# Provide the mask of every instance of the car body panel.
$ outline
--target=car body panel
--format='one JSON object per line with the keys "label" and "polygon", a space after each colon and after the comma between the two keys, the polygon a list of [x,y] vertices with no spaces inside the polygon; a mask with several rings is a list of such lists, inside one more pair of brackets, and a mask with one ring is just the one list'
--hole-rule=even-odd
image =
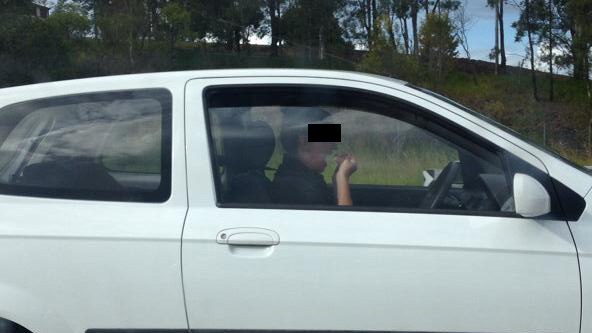
{"label": "car body panel", "polygon": [[[565,222],[515,218],[426,214],[217,208],[201,92],[205,86],[224,84],[318,84],[365,89],[404,99],[449,119],[510,152],[569,187],[583,197],[592,188],[592,177],[542,150],[457,107],[391,79],[359,73],[330,71],[275,69],[193,71],[127,75],[45,83],[0,90],[0,106],[47,97],[131,89],[167,88],[173,95],[172,192],[168,202],[155,204],[48,199],[0,195],[0,268],[0,317],[12,320],[35,332],[82,332],[88,329],[227,329],[356,330],[490,332],[579,332],[580,286],[573,240]],[[264,251],[237,249],[215,243],[220,230],[237,227],[263,227],[279,233],[280,245]],[[592,323],[586,319],[592,290],[585,282],[591,277],[589,206],[578,222],[570,223],[579,248],[585,300],[582,332],[592,332]],[[361,300],[344,302],[343,297]]]}
{"label": "car body panel", "polygon": [[[566,222],[502,217],[465,216],[450,214],[424,214],[262,209],[217,208],[206,132],[194,126],[205,126],[202,93],[205,87],[220,85],[281,84],[302,84],[350,87],[383,93],[415,103],[465,127],[526,160],[539,169],[546,170],[540,160],[505,138],[451,111],[427,103],[421,98],[395,88],[352,80],[311,77],[259,77],[200,79],[190,81],[186,90],[186,109],[189,210],[183,237],[183,269],[189,325],[191,329],[262,330],[410,331],[439,332],[519,332],[558,331],[575,333],[579,331],[579,282],[575,250]],[[271,229],[279,234],[280,245],[269,248],[242,248],[216,244],[217,233],[222,230],[243,227]]]}
{"label": "car body panel", "polygon": [[581,332],[584,333],[592,332],[592,222],[592,192],[586,196],[586,208],[578,222],[570,222],[570,227],[577,246],[581,274],[582,292],[582,301]]}
{"label": "car body panel", "polygon": [[0,279],[0,318],[11,320],[34,332],[64,333],[85,331],[90,328],[187,328],[184,306],[179,249],[183,224],[187,208],[184,150],[183,93],[184,81],[105,78],[95,84],[93,80],[58,82],[6,89],[0,95],[0,104],[10,104],[39,98],[104,91],[139,89],[151,87],[167,88],[173,95],[172,175],[171,195],[166,202],[157,204],[57,199],[0,195],[0,265],[2,272]]}
{"label": "car body panel", "polygon": [[192,79],[241,78],[268,77],[293,78],[297,81],[301,79],[329,79],[348,82],[358,82],[362,84],[370,84],[396,90],[422,100],[425,106],[446,109],[473,124],[496,135],[512,144],[523,148],[540,160],[538,164],[531,159],[527,161],[538,167],[547,168],[550,174],[583,197],[592,187],[592,180],[588,174],[563,162],[556,157],[496,126],[451,104],[444,103],[437,98],[405,85],[405,82],[380,76],[354,72],[298,69],[226,69],[224,70],[204,70],[125,75],[53,82],[3,89],[3,93],[0,97],[0,107],[19,101],[60,95],[82,93],[92,91],[108,91],[117,90],[118,86],[132,89],[137,88],[150,88],[165,87],[172,84],[184,84]]}

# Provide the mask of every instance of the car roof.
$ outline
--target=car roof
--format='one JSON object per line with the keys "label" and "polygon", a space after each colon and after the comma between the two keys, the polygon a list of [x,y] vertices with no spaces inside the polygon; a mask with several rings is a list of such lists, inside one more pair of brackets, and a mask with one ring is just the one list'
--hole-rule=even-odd
{"label": "car roof", "polygon": [[[176,88],[183,89],[189,80],[205,78],[212,79],[251,77],[306,78],[320,78],[341,80],[374,84],[396,89],[407,94],[420,98],[430,103],[443,107],[449,111],[455,113],[489,131],[520,147],[530,146],[529,152],[525,151],[520,155],[541,170],[548,172],[554,172],[558,180],[575,188],[580,195],[585,195],[592,186],[592,179],[589,174],[585,173],[564,172],[566,164],[550,154],[512,135],[510,140],[507,132],[503,132],[496,126],[448,102],[444,102],[433,94],[413,87],[403,81],[387,77],[358,72],[308,69],[227,69],[165,72],[97,77],[73,80],[51,82],[0,89],[0,108],[25,99],[31,100],[53,96],[105,91],[114,91],[122,89],[165,88]],[[532,155],[536,150],[538,155]],[[178,95],[173,97],[182,98]]]}
{"label": "car roof", "polygon": [[127,82],[166,81],[173,80],[186,81],[191,79],[208,78],[256,77],[311,77],[326,78],[362,81],[370,83],[387,84],[390,86],[404,86],[407,82],[393,78],[360,72],[332,70],[304,69],[257,68],[249,69],[224,69],[202,70],[147,73],[95,77],[71,80],[56,81],[11,87],[0,89],[3,94],[19,93],[32,89],[56,88],[58,86],[65,88],[72,86],[79,86],[93,83],[120,82]]}

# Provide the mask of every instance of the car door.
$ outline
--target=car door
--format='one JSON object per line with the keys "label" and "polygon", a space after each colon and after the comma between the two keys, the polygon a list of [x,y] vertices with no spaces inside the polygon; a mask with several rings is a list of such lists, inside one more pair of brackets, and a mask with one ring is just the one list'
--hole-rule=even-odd
{"label": "car door", "polygon": [[[364,82],[321,78],[241,77],[191,80],[186,87],[186,117],[189,208],[183,233],[182,254],[183,276],[189,325],[192,330],[321,331],[519,332],[579,332],[580,293],[577,257],[567,224],[553,202],[555,213],[541,218],[524,218],[512,212],[511,181],[514,172],[529,172],[544,183],[549,180],[544,167],[528,153],[452,112],[394,88]],[[431,191],[429,186],[413,199],[382,203],[346,206],[276,202],[273,196],[256,202],[232,199],[232,161],[238,155],[244,166],[260,156],[249,151],[260,144],[230,149],[225,142],[230,138],[243,144],[258,136],[249,130],[262,122],[272,128],[275,139],[272,156],[257,164],[271,183],[287,147],[282,147],[283,117],[301,108],[319,108],[338,113],[348,109],[348,117],[332,121],[340,124],[342,143],[355,150],[359,168],[350,179],[352,192],[358,185],[370,192],[373,185],[391,187],[390,195],[403,195],[412,190],[421,192],[421,171],[428,166],[443,169],[460,162],[462,168],[434,207],[422,203]],[[389,156],[406,137],[408,143],[421,142],[416,148],[426,153],[409,162],[411,150]],[[239,186],[240,191],[254,191],[264,179],[249,178],[248,186]],[[331,184],[331,168],[324,171],[325,180]],[[261,170],[247,170],[250,175]]]}

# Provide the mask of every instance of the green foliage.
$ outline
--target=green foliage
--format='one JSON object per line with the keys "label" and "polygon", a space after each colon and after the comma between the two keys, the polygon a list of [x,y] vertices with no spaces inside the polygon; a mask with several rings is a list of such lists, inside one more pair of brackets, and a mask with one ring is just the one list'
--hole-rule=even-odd
{"label": "green foliage", "polygon": [[0,25],[0,78],[4,78],[0,84],[16,84],[34,81],[45,81],[57,76],[62,78],[75,77],[79,74],[71,65],[76,57],[76,48],[81,46],[90,26],[87,17],[73,4],[59,4],[58,10],[46,20],[38,19],[30,16],[24,9],[32,10],[28,6],[17,7],[12,13],[12,18],[9,25]]}
{"label": "green foliage", "polygon": [[[390,44],[386,35],[382,34],[375,34],[373,41],[373,47],[366,53],[357,67],[358,71],[373,73],[381,75],[394,77],[412,82],[417,82],[427,75],[425,69],[421,66],[416,57],[410,56],[400,52]],[[382,21],[379,18],[379,23]]]}
{"label": "green foliage", "polygon": [[168,25],[170,30],[182,31],[188,28],[190,21],[190,14],[180,3],[170,2],[165,5],[162,9],[161,17],[164,24]]}
{"label": "green foliage", "polygon": [[286,11],[283,16],[282,22],[285,27],[291,27],[284,32],[284,36],[287,45],[294,46],[303,46],[311,50],[317,50],[321,47],[338,48],[346,44],[342,36],[342,31],[335,13],[343,8],[345,1],[333,1],[295,0]]}
{"label": "green foliage", "polygon": [[53,14],[68,13],[76,14],[80,16],[87,16],[88,12],[82,4],[77,2],[67,2],[64,0],[58,0],[54,7],[53,8]]}
{"label": "green foliage", "polygon": [[69,41],[81,40],[89,34],[91,26],[89,20],[86,16],[79,13],[79,12],[75,10],[73,11],[64,11],[56,12],[47,19],[46,23],[52,26],[53,31],[57,32],[64,40]]}
{"label": "green foliage", "polygon": [[187,35],[189,25],[191,19],[190,14],[181,4],[174,2],[169,2],[162,9],[161,18],[162,22],[161,24],[167,28],[170,49],[171,59],[173,59],[174,46],[180,35]]}
{"label": "green foliage", "polygon": [[259,28],[263,17],[262,9],[264,4],[263,0],[238,1],[230,0],[220,0],[216,1],[200,0],[191,1],[190,7],[192,26],[200,37],[211,37],[231,50],[237,51],[241,51],[241,43],[247,43],[250,36],[254,35]]}
{"label": "green foliage", "polygon": [[451,61],[457,54],[458,41],[456,37],[455,28],[447,14],[441,15],[429,14],[425,20],[421,28],[419,37],[421,48],[421,54],[428,67],[436,73],[438,78],[442,78],[443,74],[451,67]]}
{"label": "green foliage", "polygon": [[[592,145],[587,145],[592,101],[588,95],[592,88],[584,81],[590,68],[592,39],[592,2],[588,0],[552,0],[553,25],[549,25],[549,0],[528,0],[532,5],[532,20],[526,23],[523,0],[517,1],[522,14],[514,25],[519,40],[530,30],[540,48],[551,31],[555,44],[567,52],[553,60],[559,65],[574,68],[574,76],[581,80],[555,79],[556,102],[536,101],[530,95],[531,79],[525,72],[512,69],[505,75],[495,76],[482,68],[473,73],[466,73],[455,59],[458,41],[450,13],[459,7],[460,1],[446,0],[251,0],[246,1],[224,0],[58,0],[49,18],[44,20],[32,17],[32,2],[28,0],[0,0],[0,87],[53,80],[124,73],[214,68],[277,67],[359,70],[399,78],[444,94],[521,132],[537,142],[546,144],[579,161],[592,161]],[[248,44],[249,36],[271,37],[271,7],[275,15],[274,33],[280,53],[272,58],[273,48]],[[428,17],[420,28],[418,42],[404,28],[418,11]],[[541,90],[549,89],[549,82],[543,79],[544,73],[536,73]],[[365,51],[353,50],[353,42],[369,47]],[[417,45],[421,46],[419,54],[408,50]]]}

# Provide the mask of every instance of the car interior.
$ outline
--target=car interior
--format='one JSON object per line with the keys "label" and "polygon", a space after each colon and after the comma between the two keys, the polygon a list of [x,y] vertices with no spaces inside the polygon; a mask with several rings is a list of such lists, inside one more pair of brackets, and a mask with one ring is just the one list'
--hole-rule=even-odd
{"label": "car interior", "polygon": [[[475,154],[457,146],[459,153],[459,160],[449,162],[428,186],[407,186],[351,184],[351,193],[354,205],[358,207],[371,207],[381,209],[437,209],[483,211],[509,211],[513,209],[510,189],[502,165],[493,165],[482,158],[477,158]],[[277,141],[277,135],[269,124],[260,120],[253,121],[248,108],[236,108],[233,115],[224,117],[223,121],[216,125],[219,135],[214,149],[217,153],[215,157],[219,178],[219,204],[251,204],[273,206],[274,200],[270,193],[271,183],[275,169],[268,165],[276,146],[282,147]],[[495,154],[488,152],[484,155],[490,160],[500,160]]]}
{"label": "car interior", "polygon": [[[440,137],[446,137],[449,144],[458,151],[458,160],[441,166],[441,171],[438,176],[426,186],[359,184],[351,184],[351,193],[354,206],[385,210],[396,209],[444,210],[509,212],[513,211],[513,201],[509,178],[500,153],[488,146],[483,146],[460,133],[413,114],[401,118],[423,128]],[[251,110],[243,105],[228,109],[225,104],[223,109],[210,108],[208,112],[212,114],[219,112],[216,122],[210,122],[210,129],[215,128],[218,138],[212,141],[218,184],[218,201],[220,205],[241,207],[245,206],[270,207],[278,206],[269,192],[274,173],[274,167],[269,164],[276,147],[281,151],[277,130],[262,120],[252,120]],[[272,103],[256,103],[257,107],[278,105],[277,100]],[[269,98],[262,101],[269,102]]]}
{"label": "car interior", "polygon": [[105,156],[109,157],[109,143],[117,139],[118,131],[132,132],[133,127],[139,125],[138,121],[119,122],[119,126],[115,126],[107,113],[100,109],[94,110],[94,118],[90,119],[75,106],[57,108],[49,108],[27,113],[13,119],[14,123],[7,127],[12,129],[6,134],[0,149],[0,181],[6,185],[15,185],[21,187],[47,189],[59,189],[65,191],[85,190],[103,192],[121,192],[155,190],[160,185],[160,174],[143,172],[128,172],[110,169],[105,163]]}

